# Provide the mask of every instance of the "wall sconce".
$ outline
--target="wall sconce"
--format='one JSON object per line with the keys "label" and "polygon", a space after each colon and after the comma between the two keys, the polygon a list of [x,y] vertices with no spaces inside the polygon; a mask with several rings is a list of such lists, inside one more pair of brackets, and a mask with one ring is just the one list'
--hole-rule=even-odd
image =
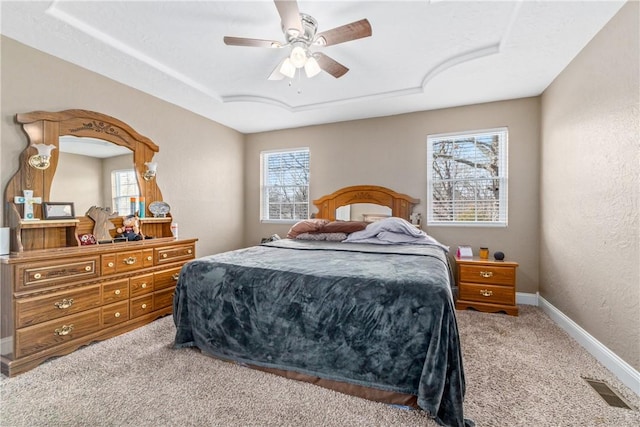
{"label": "wall sconce", "polygon": [[37,144],[31,144],[31,146],[37,148],[38,154],[34,155],[29,158],[29,164],[34,168],[43,170],[49,168],[50,164],[51,151],[57,147],[55,145]]}
{"label": "wall sconce", "polygon": [[147,168],[143,175],[144,180],[149,181],[155,178],[156,174],[157,167],[157,163],[155,162],[146,162],[145,165]]}

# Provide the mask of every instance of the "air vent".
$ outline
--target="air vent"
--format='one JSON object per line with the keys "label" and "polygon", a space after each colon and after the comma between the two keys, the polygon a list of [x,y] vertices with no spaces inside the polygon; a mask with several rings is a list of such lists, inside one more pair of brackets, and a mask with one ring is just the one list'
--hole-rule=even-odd
{"label": "air vent", "polygon": [[583,378],[600,396],[606,403],[613,407],[617,407],[627,409],[632,409],[630,405],[625,402],[615,391],[608,386],[605,382],[593,379]]}

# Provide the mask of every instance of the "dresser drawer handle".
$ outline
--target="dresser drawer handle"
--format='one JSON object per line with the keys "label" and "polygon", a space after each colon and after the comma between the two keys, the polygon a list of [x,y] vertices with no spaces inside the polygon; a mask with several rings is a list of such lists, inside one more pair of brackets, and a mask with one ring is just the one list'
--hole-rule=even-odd
{"label": "dresser drawer handle", "polygon": [[34,274],[34,279],[41,279],[42,277],[41,273],[38,273]]}
{"label": "dresser drawer handle", "polygon": [[115,295],[119,295],[121,294],[121,290],[117,289],[119,290],[116,290],[114,291]]}
{"label": "dresser drawer handle", "polygon": [[128,265],[132,265],[136,263],[136,258],[132,256],[123,260],[124,263]]}
{"label": "dresser drawer handle", "polygon": [[114,263],[113,262],[109,262],[108,265],[108,267],[112,268],[114,267]]}
{"label": "dresser drawer handle", "polygon": [[192,250],[190,249],[188,249],[187,252],[188,254],[192,254]]}
{"label": "dresser drawer handle", "polygon": [[482,289],[484,290],[480,290],[480,294],[485,297],[489,297],[493,295],[493,292],[490,290]]}
{"label": "dresser drawer handle", "polygon": [[162,258],[167,258],[168,255],[165,253],[163,253],[162,256]]}
{"label": "dresser drawer handle", "polygon": [[148,256],[147,259],[147,261],[152,261],[153,257],[152,259],[152,256]]}
{"label": "dresser drawer handle", "polygon": [[147,304],[142,304],[141,307],[142,309],[146,309],[147,308]]}
{"label": "dresser drawer handle", "polygon": [[176,273],[172,274],[171,278],[176,281],[179,279],[179,273]]}
{"label": "dresser drawer handle", "polygon": [[54,334],[54,335],[61,336],[67,335],[72,332],[72,331],[74,328],[73,324],[69,324],[71,325],[64,325],[60,328],[55,329]]}
{"label": "dresser drawer handle", "polygon": [[117,318],[118,318],[122,315],[118,312],[117,312],[113,315]]}
{"label": "dresser drawer handle", "polygon": [[92,267],[88,265],[89,266],[85,266],[85,271],[89,272],[90,271],[92,270]]}
{"label": "dresser drawer handle", "polygon": [[72,298],[68,298],[70,299],[63,299],[62,301],[54,303],[54,306],[58,308],[59,309],[65,309],[71,307],[74,301]]}
{"label": "dresser drawer handle", "polygon": [[480,274],[483,278],[489,278],[493,276],[493,272],[489,271],[481,271]]}
{"label": "dresser drawer handle", "polygon": [[147,284],[145,283],[143,283],[140,285],[142,289],[145,289],[147,286]]}

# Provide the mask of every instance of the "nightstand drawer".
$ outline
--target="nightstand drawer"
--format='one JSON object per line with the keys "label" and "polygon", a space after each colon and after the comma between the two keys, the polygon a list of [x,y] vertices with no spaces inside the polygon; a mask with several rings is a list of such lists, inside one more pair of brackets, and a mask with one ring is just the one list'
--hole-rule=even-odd
{"label": "nightstand drawer", "polygon": [[459,288],[459,299],[467,301],[473,301],[498,304],[504,304],[515,305],[515,292],[514,288],[510,287],[481,284],[460,283]]}
{"label": "nightstand drawer", "polygon": [[487,283],[497,285],[503,284],[506,285],[514,285],[516,276],[515,272],[515,268],[506,266],[505,267],[492,265],[460,265],[459,268],[460,282],[464,282]]}

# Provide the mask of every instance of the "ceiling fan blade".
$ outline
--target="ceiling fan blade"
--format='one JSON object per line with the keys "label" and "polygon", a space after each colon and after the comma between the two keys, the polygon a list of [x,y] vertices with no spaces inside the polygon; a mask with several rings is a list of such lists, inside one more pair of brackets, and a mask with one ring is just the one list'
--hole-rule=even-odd
{"label": "ceiling fan blade", "polygon": [[343,65],[339,63],[333,59],[322,53],[316,52],[314,55],[321,69],[328,73],[336,78],[340,77],[347,73],[349,69]]}
{"label": "ceiling fan blade", "polygon": [[286,0],[274,0],[275,5],[281,18],[282,25],[285,32],[286,32],[290,29],[294,29],[298,31],[296,35],[302,33],[302,26],[298,6],[296,1]]}
{"label": "ceiling fan blade", "polygon": [[258,39],[224,36],[224,43],[228,45],[237,46],[259,47],[272,48],[278,48],[282,47],[282,43],[275,41]]}
{"label": "ceiling fan blade", "polygon": [[332,29],[317,34],[315,39],[314,44],[328,46],[362,38],[368,37],[372,35],[372,29],[368,19],[364,19]]}

